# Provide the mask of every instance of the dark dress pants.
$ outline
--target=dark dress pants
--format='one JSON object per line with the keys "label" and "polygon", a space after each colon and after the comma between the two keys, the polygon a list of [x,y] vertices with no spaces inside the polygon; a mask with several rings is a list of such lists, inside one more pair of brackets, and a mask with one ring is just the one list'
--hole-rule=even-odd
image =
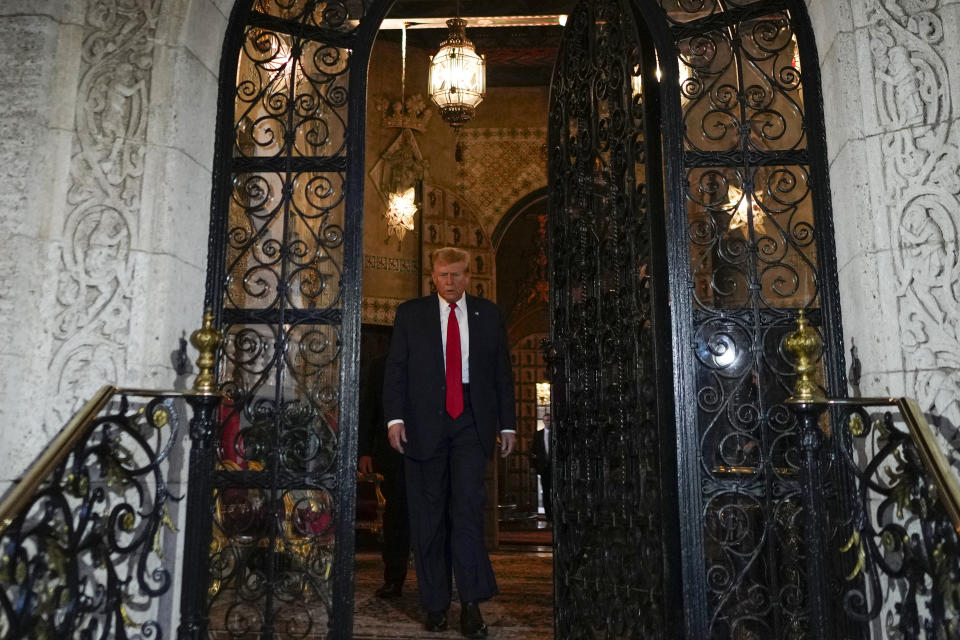
{"label": "dark dress pants", "polygon": [[424,460],[404,459],[410,519],[411,540],[414,553],[421,605],[428,612],[443,611],[448,608],[451,598],[451,573],[455,577],[460,601],[484,601],[497,594],[498,590],[483,537],[485,495],[484,474],[487,461],[469,407],[457,420],[445,419],[446,437],[431,458]]}
{"label": "dark dress pants", "polygon": [[403,584],[406,578],[410,545],[410,536],[408,524],[408,512],[402,455],[392,451],[384,456],[389,456],[389,463],[382,465],[384,481],[380,487],[386,501],[383,517],[383,536],[382,558],[384,565],[384,583],[389,584]]}

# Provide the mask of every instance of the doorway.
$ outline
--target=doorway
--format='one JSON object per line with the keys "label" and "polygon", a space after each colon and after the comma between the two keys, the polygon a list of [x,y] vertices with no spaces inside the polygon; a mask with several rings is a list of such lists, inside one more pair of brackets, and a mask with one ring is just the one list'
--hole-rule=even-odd
{"label": "doorway", "polygon": [[[842,380],[839,321],[816,60],[803,2],[605,0],[555,6],[553,17],[569,14],[552,94],[540,88],[511,103],[515,117],[539,99],[549,117],[544,152],[553,168],[548,223],[552,324],[547,363],[555,431],[551,448],[562,460],[554,476],[557,489],[554,568],[564,584],[555,597],[558,635],[590,629],[724,638],[747,632],[774,635],[804,621],[789,598],[752,610],[755,592],[800,593],[792,519],[794,427],[776,391],[790,374],[776,343],[802,307],[829,339],[823,375],[830,389]],[[257,0],[236,3],[224,47],[207,299],[227,337],[219,373],[229,396],[209,470],[213,475],[211,572],[195,577],[208,585],[209,625],[235,638],[252,630],[349,638],[352,629],[361,321],[389,325],[391,304],[424,293],[424,244],[469,242],[481,249],[484,295],[497,297],[493,234],[499,201],[514,202],[526,192],[463,169],[473,154],[526,151],[538,132],[508,127],[498,138],[465,129],[430,148],[410,120],[378,145],[371,119],[409,119],[411,109],[373,100],[377,92],[396,94],[400,55],[391,57],[378,80],[370,55],[375,42],[401,49],[380,28],[389,10],[448,15],[451,7],[430,2]],[[411,178],[421,211],[437,214],[436,239],[422,223],[420,237],[374,226],[377,188]],[[530,15],[530,2],[497,3],[502,15]],[[409,66],[409,86],[423,86],[424,67]],[[366,290],[377,270],[390,274],[379,292]],[[506,69],[518,58],[514,50],[501,58]],[[390,251],[367,252],[368,241]],[[387,171],[392,162],[409,171]]]}
{"label": "doorway", "polygon": [[[540,16],[529,26],[468,27],[467,35],[487,58],[487,93],[472,119],[457,131],[441,118],[426,97],[428,57],[448,34],[444,19],[455,15],[456,3],[397,3],[387,15],[373,49],[367,74],[369,111],[366,120],[363,323],[390,326],[394,308],[406,299],[431,293],[430,253],[446,244],[470,251],[471,293],[497,302],[507,315],[518,401],[518,450],[503,462],[496,458],[488,465],[486,533],[501,593],[484,607],[484,617],[495,631],[527,638],[552,638],[552,539],[543,513],[538,515],[537,477],[529,456],[536,424],[535,381],[545,382],[541,339],[548,336],[545,218],[547,114],[550,76],[562,29],[556,17]],[[413,181],[399,186],[415,193],[418,210],[413,225],[400,237],[387,211],[391,176],[404,175]],[[357,575],[356,603],[357,623],[367,628],[375,603],[365,564]],[[533,192],[540,211],[532,228],[514,227],[515,237],[507,233],[508,224]],[[410,569],[411,599],[398,599],[394,623],[417,626],[423,617],[417,608]],[[536,329],[530,323],[531,304],[520,305],[517,296],[538,293]],[[498,6],[483,16],[502,19],[518,7]],[[542,257],[538,271],[531,270],[525,260],[538,250]],[[478,4],[461,6],[463,16],[492,9]],[[534,384],[521,383],[529,374]],[[523,275],[535,276],[521,283]]]}

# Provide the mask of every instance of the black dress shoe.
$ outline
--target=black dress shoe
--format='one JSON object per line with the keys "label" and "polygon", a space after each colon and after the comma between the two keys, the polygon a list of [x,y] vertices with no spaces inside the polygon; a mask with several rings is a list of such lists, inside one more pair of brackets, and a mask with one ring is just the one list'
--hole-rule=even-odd
{"label": "black dress shoe", "polygon": [[399,598],[402,594],[402,583],[388,582],[376,590],[375,594],[378,598],[389,599]]}
{"label": "black dress shoe", "polygon": [[446,611],[437,611],[435,612],[428,612],[424,626],[427,631],[432,632],[441,632],[447,630],[447,624]]}
{"label": "black dress shoe", "polygon": [[461,607],[460,625],[462,635],[471,639],[481,639],[487,637],[487,628],[482,619],[478,604],[475,602],[462,602]]}

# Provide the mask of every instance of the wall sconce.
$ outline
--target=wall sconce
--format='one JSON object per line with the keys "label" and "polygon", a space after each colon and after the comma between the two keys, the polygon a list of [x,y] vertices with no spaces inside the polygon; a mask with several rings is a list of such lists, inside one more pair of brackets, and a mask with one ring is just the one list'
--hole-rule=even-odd
{"label": "wall sconce", "polygon": [[415,220],[419,211],[418,188],[423,180],[426,164],[415,138],[414,131],[424,131],[430,118],[430,112],[422,95],[406,96],[406,51],[407,47],[406,26],[404,23],[401,44],[401,94],[399,102],[380,97],[373,102],[381,115],[381,123],[384,128],[400,129],[400,133],[374,164],[370,172],[370,176],[377,191],[385,204],[384,216],[387,228],[386,243],[395,237],[401,244],[407,232],[415,230]]}
{"label": "wall sconce", "polygon": [[411,187],[402,192],[391,192],[388,197],[388,204],[385,216],[390,233],[398,238],[401,243],[406,233],[415,229],[414,221],[418,210],[415,188]]}

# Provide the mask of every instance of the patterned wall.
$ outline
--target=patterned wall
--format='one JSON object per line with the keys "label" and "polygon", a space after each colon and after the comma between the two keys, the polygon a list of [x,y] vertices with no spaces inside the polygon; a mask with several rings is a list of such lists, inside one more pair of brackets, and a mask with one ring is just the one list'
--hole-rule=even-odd
{"label": "patterned wall", "polygon": [[138,233],[155,33],[162,0],[105,0],[91,3],[85,17],[83,43],[79,67],[74,139],[67,204],[68,212],[62,233],[64,241],[59,258],[63,266],[57,285],[53,353],[49,367],[56,380],[57,403],[51,403],[47,424],[62,425],[90,392],[105,381],[119,382],[126,369],[134,267],[130,246]]}
{"label": "patterned wall", "polygon": [[532,191],[545,186],[547,182],[546,155],[546,128],[465,128],[461,133],[461,142],[464,152],[464,160],[461,164],[458,176],[458,187],[460,195],[478,212],[480,221],[489,236],[498,222],[515,202]]}
{"label": "patterned wall", "polygon": [[960,133],[946,55],[956,56],[956,45],[944,36],[944,2],[933,0],[926,2],[865,2],[871,63],[862,73],[872,75],[865,83],[872,91],[881,153],[870,154],[876,183],[874,211],[885,213],[891,238],[895,298],[902,346],[902,370],[906,372],[906,393],[918,399],[922,409],[944,417],[956,426],[960,425],[960,254],[958,248],[960,221]]}

